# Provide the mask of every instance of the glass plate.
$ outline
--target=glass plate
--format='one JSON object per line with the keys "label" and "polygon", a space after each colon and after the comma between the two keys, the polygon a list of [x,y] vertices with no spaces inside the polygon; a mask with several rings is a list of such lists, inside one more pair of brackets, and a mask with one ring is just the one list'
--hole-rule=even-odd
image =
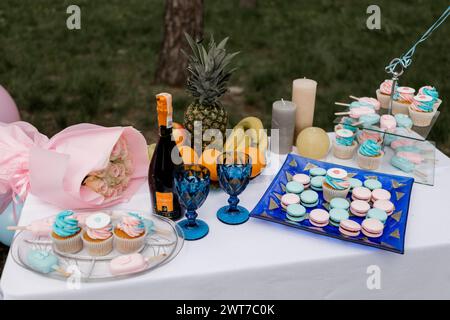
{"label": "glass plate", "polygon": [[[370,171],[309,159],[293,154],[289,154],[281,168],[259,202],[250,214],[253,217],[262,219],[282,224],[318,234],[373,247],[398,253],[403,254],[406,228],[411,192],[414,181],[414,178],[392,175]],[[319,228],[312,225],[307,218],[301,222],[292,222],[286,218],[286,213],[281,207],[281,197],[285,192],[285,187],[295,174],[300,173],[309,174],[309,170],[315,167],[321,167],[325,169],[336,168],[334,167],[346,169],[350,177],[357,178],[363,182],[367,179],[375,179],[382,183],[382,188],[391,192],[391,200],[395,206],[395,210],[388,218],[385,224],[383,235],[378,238],[368,238],[361,233],[358,237],[350,237],[342,235],[336,227],[329,225],[323,228]],[[307,208],[307,213],[316,208],[329,209],[329,204],[324,201],[322,192],[319,192],[319,202],[317,206],[313,208]],[[355,221],[361,223],[364,218],[360,218],[350,214],[350,219]],[[346,197],[350,199],[351,193]]]}
{"label": "glass plate", "polygon": [[[108,256],[96,257],[90,256],[85,249],[75,254],[67,254],[58,252],[55,250],[49,237],[36,237],[31,232],[23,231],[17,233],[11,246],[11,253],[14,261],[24,268],[38,274],[52,278],[66,281],[70,277],[76,277],[83,282],[112,280],[133,277],[150,271],[160,267],[175,258],[183,247],[184,239],[182,231],[175,223],[166,218],[154,215],[148,216],[141,212],[137,211],[132,211],[140,214],[154,223],[154,232],[149,233],[146,237],[146,243],[137,251],[146,258],[150,258],[154,257],[143,270],[125,275],[116,276],[111,274],[109,270],[110,261],[114,258],[123,255],[114,249]],[[35,270],[29,266],[26,258],[30,250],[42,250],[50,252],[56,255],[59,260],[59,267],[64,270],[72,274],[70,275],[64,275],[56,271],[46,274]],[[114,226],[120,216],[128,212],[124,210],[103,210],[101,211],[111,215]],[[88,214],[92,212],[86,211],[75,211],[75,213]]]}

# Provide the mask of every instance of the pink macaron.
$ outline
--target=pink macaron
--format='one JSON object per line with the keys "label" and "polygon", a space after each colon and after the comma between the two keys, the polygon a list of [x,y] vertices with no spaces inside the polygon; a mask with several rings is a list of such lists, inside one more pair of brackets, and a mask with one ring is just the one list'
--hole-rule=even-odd
{"label": "pink macaron", "polygon": [[281,198],[281,205],[283,209],[284,209],[288,208],[286,207],[292,204],[299,204],[300,202],[300,198],[298,195],[291,193],[286,193],[288,194],[284,194]]}
{"label": "pink macaron", "polygon": [[362,233],[368,237],[371,238],[376,238],[380,237],[383,233],[384,228],[384,224],[378,220],[376,219],[371,218],[363,220],[361,227],[362,225]]}
{"label": "pink macaron", "polygon": [[380,128],[383,130],[392,130],[396,128],[397,124],[396,120],[394,117],[394,116],[386,114],[387,115],[382,115],[380,119]]}
{"label": "pink macaron", "polygon": [[378,200],[373,203],[373,208],[381,209],[381,210],[385,211],[388,216],[392,214],[395,209],[395,207],[393,203],[391,201],[387,200]]}
{"label": "pink macaron", "polygon": [[370,206],[368,202],[361,200],[355,200],[351,202],[350,208],[350,212],[356,216],[361,217],[365,217],[368,211],[369,209],[370,211]]}
{"label": "pink macaron", "polygon": [[374,202],[378,200],[390,200],[391,196],[391,193],[388,191],[384,189],[376,189],[372,191],[372,201]]}
{"label": "pink macaron", "polygon": [[395,140],[391,144],[391,148],[395,150],[396,149],[399,147],[406,146],[411,146],[417,143],[415,141],[411,139],[403,138]]}
{"label": "pink macaron", "polygon": [[309,214],[309,220],[311,224],[317,227],[324,227],[328,225],[329,221],[329,213],[326,211],[322,209],[313,209]]}
{"label": "pink macaron", "polygon": [[295,181],[299,183],[303,184],[303,185],[305,189],[309,187],[310,185],[310,176],[305,174],[295,174],[293,177],[293,181]]}
{"label": "pink macaron", "polygon": [[361,230],[361,228],[360,224],[352,220],[348,219],[341,221],[339,227],[339,231],[344,235],[351,237],[355,237],[359,235]]}
{"label": "pink macaron", "polygon": [[357,200],[370,201],[372,194],[372,193],[369,188],[363,187],[357,187],[352,190],[352,198],[353,200]]}

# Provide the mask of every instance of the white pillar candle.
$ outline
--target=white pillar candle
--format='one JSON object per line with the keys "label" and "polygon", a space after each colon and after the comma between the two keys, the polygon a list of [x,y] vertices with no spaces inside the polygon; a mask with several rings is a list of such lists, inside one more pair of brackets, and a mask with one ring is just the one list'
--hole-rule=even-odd
{"label": "white pillar candle", "polygon": [[292,101],[297,107],[296,117],[295,136],[296,136],[304,129],[312,126],[313,122],[317,84],[317,82],[309,79],[304,78],[302,79],[297,79],[293,81],[292,96]]}
{"label": "white pillar candle", "polygon": [[278,141],[272,138],[277,135],[272,135],[271,144],[271,151],[277,153],[282,154],[286,154],[291,152],[293,144],[295,125],[296,109],[296,105],[290,101],[281,100],[273,102],[272,115],[272,130],[279,129],[278,137]]}

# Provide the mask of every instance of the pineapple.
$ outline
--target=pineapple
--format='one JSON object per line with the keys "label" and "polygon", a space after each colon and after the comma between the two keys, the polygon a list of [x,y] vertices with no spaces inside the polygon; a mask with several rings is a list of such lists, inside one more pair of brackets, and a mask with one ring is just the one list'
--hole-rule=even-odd
{"label": "pineapple", "polygon": [[[184,125],[190,132],[194,140],[194,123],[199,120],[202,124],[202,136],[205,131],[209,129],[217,129],[221,131],[224,141],[228,120],[228,116],[227,112],[219,100],[227,90],[227,83],[235,69],[229,67],[230,62],[238,53],[227,54],[225,48],[228,38],[223,39],[217,46],[212,36],[208,46],[208,50],[199,42],[195,42],[189,35],[185,33],[186,38],[192,50],[192,54],[188,55],[188,68],[187,90],[195,100],[188,107],[185,113],[184,121]],[[212,142],[205,140],[202,144],[202,151]],[[222,146],[217,145],[212,147],[221,148]],[[191,141],[196,145],[199,141]]]}

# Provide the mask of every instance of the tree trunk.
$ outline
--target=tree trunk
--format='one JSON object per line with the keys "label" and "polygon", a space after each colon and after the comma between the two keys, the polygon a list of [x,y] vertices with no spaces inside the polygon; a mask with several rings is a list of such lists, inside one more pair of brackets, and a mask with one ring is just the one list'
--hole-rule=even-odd
{"label": "tree trunk", "polygon": [[240,7],[243,8],[253,9],[256,8],[257,2],[257,0],[240,0]]}
{"label": "tree trunk", "polygon": [[187,59],[181,51],[182,48],[189,53],[189,47],[184,35],[185,31],[195,39],[201,39],[203,35],[203,0],[166,0],[164,20],[164,36],[162,46],[159,55],[158,64],[156,69],[155,82],[176,86],[180,86],[185,84],[187,73],[186,74]]}

